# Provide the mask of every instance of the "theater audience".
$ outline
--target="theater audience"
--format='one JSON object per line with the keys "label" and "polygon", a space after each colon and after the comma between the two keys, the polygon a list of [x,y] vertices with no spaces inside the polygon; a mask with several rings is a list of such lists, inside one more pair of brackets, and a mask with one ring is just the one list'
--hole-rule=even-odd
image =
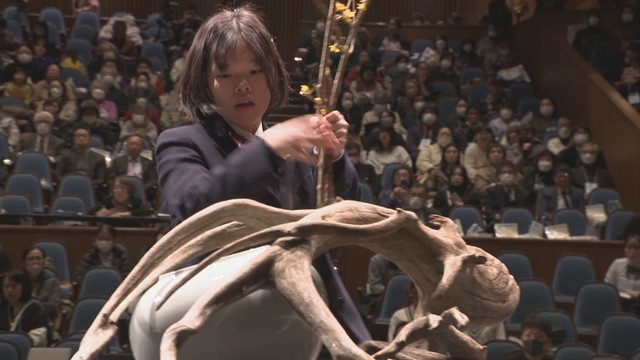
{"label": "theater audience", "polygon": [[629,235],[624,241],[624,257],[616,259],[610,264],[605,276],[604,281],[614,286],[619,292],[622,299],[624,311],[628,311],[640,315],[640,304],[639,300],[640,292],[640,235]]}
{"label": "theater audience", "polygon": [[553,178],[554,182],[554,186],[548,186],[541,190],[538,199],[538,203],[536,209],[536,218],[546,226],[552,223],[553,216],[557,210],[569,208],[584,211],[585,202],[584,191],[578,187],[571,186],[571,170],[565,166],[559,166],[555,169]]}
{"label": "theater audience", "polygon": [[465,168],[460,165],[455,165],[452,170],[449,179],[449,187],[445,190],[438,191],[434,199],[432,207],[444,216],[448,216],[453,207],[467,205],[480,207],[481,203],[480,197],[474,191]]}
{"label": "theater audience", "polygon": [[31,284],[26,274],[21,271],[12,271],[2,275],[2,301],[0,304],[0,330],[7,331],[15,331],[27,333],[32,342],[33,346],[47,346],[49,333],[46,313],[42,305],[32,298],[32,291]]}
{"label": "theater audience", "polygon": [[82,279],[88,270],[97,266],[104,266],[113,268],[117,270],[125,277],[130,272],[132,267],[129,261],[125,248],[116,244],[117,238],[117,234],[116,230],[112,225],[106,224],[101,224],[98,228],[97,234],[94,241],[94,246],[89,252],[84,255],[78,264],[75,271],[75,280],[78,284],[82,284]]}
{"label": "theater audience", "polygon": [[27,276],[30,282],[32,291],[32,296],[40,300],[44,305],[47,316],[50,321],[54,321],[60,313],[61,305],[61,292],[60,288],[61,284],[60,279],[51,271],[45,271],[45,263],[47,256],[44,250],[37,245],[33,245],[24,250],[22,258],[24,268],[24,272]]}

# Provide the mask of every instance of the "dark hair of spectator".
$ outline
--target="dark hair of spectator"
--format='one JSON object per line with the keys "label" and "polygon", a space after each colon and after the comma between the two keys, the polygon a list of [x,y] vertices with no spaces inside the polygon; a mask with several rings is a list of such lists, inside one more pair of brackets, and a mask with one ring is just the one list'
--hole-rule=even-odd
{"label": "dark hair of spectator", "polygon": [[22,292],[19,301],[22,303],[26,303],[31,299],[32,295],[32,287],[27,275],[23,271],[19,270],[14,270],[4,274],[2,278],[2,282],[4,283],[5,279],[9,279],[14,282],[20,284],[22,288]]}

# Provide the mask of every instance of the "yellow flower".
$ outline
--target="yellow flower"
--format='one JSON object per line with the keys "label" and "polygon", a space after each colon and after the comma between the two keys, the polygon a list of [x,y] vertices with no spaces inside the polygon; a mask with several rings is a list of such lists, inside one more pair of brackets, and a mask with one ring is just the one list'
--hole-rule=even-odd
{"label": "yellow flower", "polygon": [[349,24],[352,23],[355,17],[355,12],[354,12],[349,9],[345,9],[343,12],[343,13],[342,17],[345,22]]}
{"label": "yellow flower", "polygon": [[357,9],[360,10],[366,10],[367,6],[367,0],[360,0],[360,1],[357,6]]}
{"label": "yellow flower", "polygon": [[340,12],[343,11],[347,9],[346,5],[340,2],[336,2],[335,4],[335,8],[336,12]]}
{"label": "yellow flower", "polygon": [[335,43],[331,45],[330,44],[329,49],[330,51],[335,53],[339,53],[341,52],[341,48],[339,44],[337,43]]}
{"label": "yellow flower", "polygon": [[300,90],[299,94],[304,96],[307,95],[311,95],[312,93],[312,92],[311,88],[307,85],[302,85],[300,86]]}

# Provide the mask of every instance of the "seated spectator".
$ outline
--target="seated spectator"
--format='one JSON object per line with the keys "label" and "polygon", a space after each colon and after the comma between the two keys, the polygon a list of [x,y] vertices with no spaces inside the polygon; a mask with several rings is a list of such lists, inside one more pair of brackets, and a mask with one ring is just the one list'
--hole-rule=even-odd
{"label": "seated spectator", "polygon": [[634,5],[627,4],[622,7],[622,11],[620,15],[620,20],[617,25],[615,29],[615,33],[617,37],[619,42],[624,45],[631,43],[640,39],[640,19],[638,19]]}
{"label": "seated spectator", "polygon": [[[575,127],[572,140],[573,144],[569,145],[568,147],[558,154],[558,162],[566,165],[573,169],[581,166],[580,153],[580,149],[582,145],[591,141],[591,128],[585,124],[580,124]],[[596,167],[605,169],[607,168],[604,154],[601,149],[598,149],[595,165]]]}
{"label": "seated spectator", "polygon": [[7,64],[0,75],[0,82],[4,83],[12,80],[15,70],[19,68],[23,69],[28,83],[32,84],[42,79],[43,75],[42,69],[33,62],[33,51],[27,44],[21,44],[17,49],[15,55],[10,58],[14,62]]}
{"label": "seated spectator", "polygon": [[381,127],[381,116],[384,111],[390,111],[393,118],[391,124],[395,124],[397,116],[397,119],[400,123],[399,115],[390,110],[389,97],[386,91],[377,91],[374,95],[374,103],[372,109],[364,113],[362,120],[360,131],[360,135],[362,139],[366,139],[369,134],[376,128]]}
{"label": "seated spectator", "polygon": [[464,153],[464,157],[462,159],[462,163],[468,172],[471,179],[475,177],[477,171],[481,168],[489,165],[488,157],[487,157],[490,145],[493,139],[493,134],[488,126],[483,125],[477,129],[474,135],[474,141],[468,145]]}
{"label": "seated spectator", "polygon": [[135,78],[131,82],[126,92],[129,97],[136,100],[142,97],[146,99],[149,106],[156,110],[160,110],[160,102],[158,94],[155,87],[151,82],[151,78],[148,73],[144,72],[140,72],[142,73],[137,73]]}
{"label": "seated spectator", "polygon": [[377,141],[373,145],[372,149],[368,151],[366,156],[367,162],[373,166],[377,174],[381,176],[385,166],[392,163],[405,163],[409,168],[413,167],[413,163],[409,154],[403,147],[393,140],[395,132],[392,128],[386,128],[382,127],[379,132]]}
{"label": "seated spectator", "polygon": [[43,153],[48,156],[53,163],[59,163],[66,152],[66,146],[65,141],[51,133],[52,128],[54,121],[53,115],[45,111],[37,112],[33,119],[33,126],[37,132],[33,133],[25,133],[21,135],[21,142],[20,149],[23,151],[34,151]]}
{"label": "seated spectator", "polygon": [[[127,71],[126,66],[122,59],[120,58],[116,47],[112,43],[104,42],[97,47],[94,55],[88,67],[89,75],[91,79],[95,79],[101,71],[105,65],[109,68],[113,66],[118,74],[124,74],[126,78]],[[120,84],[119,80],[116,84]]]}
{"label": "seated spectator", "polygon": [[2,111],[2,107],[0,104],[0,135],[2,135],[6,138],[10,153],[16,152],[19,148],[20,144],[20,130],[14,117],[7,113]]}
{"label": "seated spectator", "polygon": [[615,83],[617,90],[629,101],[632,106],[638,110],[640,106],[640,100],[637,99],[637,95],[640,90],[640,43],[632,43],[626,46],[624,53],[625,54],[624,63],[621,68],[620,77]]}
{"label": "seated spectator", "polygon": [[44,79],[34,84],[33,88],[34,104],[37,110],[41,110],[44,100],[51,98],[56,99],[60,104],[60,113],[59,118],[72,122],[77,118],[77,101],[76,90],[74,86],[71,82],[63,82],[61,67],[57,64],[51,64],[46,70]]}
{"label": "seated spectator", "polygon": [[531,316],[523,321],[521,333],[519,338],[514,340],[521,344],[523,349],[507,355],[506,359],[513,360],[517,359],[534,360],[551,360],[556,349],[553,342],[554,337],[550,323],[545,319],[539,317]]}
{"label": "seated spectator", "polygon": [[123,248],[116,246],[117,234],[116,230],[112,225],[106,224],[101,224],[98,228],[97,234],[94,242],[94,246],[89,252],[84,255],[78,264],[75,271],[75,280],[78,284],[82,284],[82,279],[88,270],[97,266],[104,266],[113,268],[117,270],[122,274],[123,278],[127,276],[132,267],[128,259],[128,255]]}
{"label": "seated spectator", "polygon": [[499,173],[501,168],[506,161],[506,153],[505,148],[498,144],[492,144],[488,146],[487,157],[487,163],[483,166],[476,169],[475,174],[471,180],[475,192],[485,198],[487,188],[499,182]]}
{"label": "seated spectator", "polygon": [[5,331],[15,331],[27,333],[32,342],[33,346],[47,346],[48,330],[48,323],[45,311],[40,304],[32,300],[32,291],[30,282],[26,274],[20,271],[12,271],[3,275],[2,301],[0,304],[0,330]]}
{"label": "seated spectator", "polygon": [[13,55],[20,44],[19,40],[11,31],[7,30],[7,21],[2,16],[0,19],[0,56],[4,56],[8,57]]}
{"label": "seated spectator", "polygon": [[49,66],[58,62],[52,54],[50,49],[44,39],[38,39],[32,44],[33,48],[34,56],[33,63],[37,66],[38,70],[36,72],[37,76],[31,78],[34,83],[41,81],[44,77],[46,70]]}
{"label": "seated spectator", "polygon": [[100,69],[95,78],[103,81],[107,87],[105,99],[115,103],[118,110],[118,118],[122,117],[125,111],[129,109],[129,106],[135,99],[129,99],[124,91],[122,86],[126,86],[126,81],[118,70],[115,61],[106,61],[104,65]]}
{"label": "seated spectator", "polygon": [[363,154],[360,145],[354,142],[350,142],[345,145],[347,153],[357,172],[359,181],[366,183],[371,189],[373,194],[379,194],[381,189],[379,177],[377,175],[373,166],[369,164],[362,161]]}
{"label": "seated spectator", "polygon": [[530,120],[531,121],[525,123],[534,127],[536,136],[540,139],[544,139],[547,133],[551,132],[556,130],[558,119],[558,113],[555,101],[551,98],[545,97],[540,100],[540,105],[538,110]]}
{"label": "seated spectator", "polygon": [[173,29],[175,41],[177,43],[183,33],[187,28],[195,33],[199,28],[202,24],[202,20],[200,14],[196,5],[192,3],[187,5],[184,9],[182,19],[178,20],[173,23]]}
{"label": "seated spectator", "polygon": [[538,155],[531,165],[524,168],[522,185],[530,191],[530,203],[533,204],[536,198],[537,193],[546,187],[554,185],[553,178],[554,171],[556,164],[556,159],[554,155],[551,151],[545,149]]}
{"label": "seated spectator", "polygon": [[[367,51],[360,51],[357,58],[357,63],[349,66],[343,81],[344,89],[350,89],[352,83],[357,80],[361,78],[360,70],[363,64],[370,63],[372,61],[370,53]],[[324,18],[322,21],[322,25],[324,28]]]}
{"label": "seated spectator", "polygon": [[97,103],[92,99],[82,101],[80,108],[80,116],[76,124],[86,127],[91,133],[91,134],[99,137],[104,141],[106,149],[111,149],[116,142],[116,137],[112,130],[112,126],[100,118],[101,113]]}
{"label": "seated spectator", "polygon": [[74,130],[73,143],[73,147],[68,153],[64,155],[61,164],[57,167],[59,179],[68,174],[79,174],[88,176],[92,181],[94,189],[99,193],[103,191],[103,187],[108,187],[107,182],[107,171],[105,159],[103,156],[95,152],[91,151],[91,132],[87,127],[79,126]]}
{"label": "seated spectator", "polygon": [[365,111],[363,106],[359,103],[355,102],[354,95],[351,91],[346,90],[342,93],[340,102],[337,106],[337,110],[341,112],[349,124],[354,131],[359,134],[360,132],[362,122]]}
{"label": "seated spectator", "polygon": [[139,28],[135,25],[135,20],[132,16],[128,15],[123,18],[113,18],[100,30],[99,37],[99,43],[108,42],[113,44],[116,48],[121,59],[128,62],[135,62],[139,57],[140,51],[141,51],[142,39],[139,32]]}
{"label": "seated spectator", "polygon": [[554,185],[544,188],[539,194],[536,212],[536,219],[546,225],[551,224],[554,215],[557,210],[568,208],[584,211],[585,203],[584,191],[578,187],[571,186],[571,170],[565,166],[558,166],[554,172]]}
{"label": "seated spectator", "polygon": [[356,103],[361,105],[368,110],[374,102],[374,95],[384,91],[384,88],[381,83],[376,80],[376,68],[372,62],[361,64],[360,71],[360,78],[352,82],[349,88],[350,91],[354,94]]}
{"label": "seated spectator", "polygon": [[410,197],[408,206],[408,210],[410,210],[415,213],[419,220],[423,224],[427,224],[429,221],[429,217],[434,214],[438,214],[438,212],[434,209],[429,206],[430,200],[429,202],[427,188],[422,184],[415,182],[410,189]]}
{"label": "seated spectator", "polygon": [[113,158],[109,169],[108,176],[109,181],[113,181],[118,176],[122,175],[133,176],[141,179],[148,199],[154,199],[158,188],[158,177],[155,164],[153,160],[141,156],[144,146],[144,137],[134,133],[129,136],[126,140],[126,153]]}
{"label": "seated spectator", "polygon": [[370,129],[367,136],[363,138],[363,145],[366,150],[370,150],[375,142],[376,142],[381,128],[392,128],[394,131],[394,141],[396,142],[404,148],[407,149],[407,145],[405,141],[407,130],[402,125],[400,118],[397,113],[389,109],[384,109],[379,115],[379,123],[369,123],[368,125]]}
{"label": "seated spectator", "polygon": [[481,38],[478,42],[476,51],[479,57],[483,59],[489,54],[497,52],[496,43],[496,39],[502,36],[500,28],[491,22],[487,23],[487,31],[486,35]]}
{"label": "seated spectator", "polygon": [[158,134],[158,128],[160,120],[160,113],[152,107],[148,106],[147,99],[143,97],[136,98],[136,104],[125,115],[125,121],[120,130],[119,139],[121,143],[132,134],[138,134],[148,141],[151,148],[155,148],[155,145]]}
{"label": "seated spectator", "polygon": [[436,92],[431,85],[435,82],[439,81],[443,81],[451,83],[454,87],[456,94],[460,93],[459,92],[459,87],[460,79],[458,74],[454,70],[454,63],[455,59],[453,54],[449,52],[446,52],[441,55],[439,62],[439,66],[431,69],[429,79],[428,88],[432,96],[436,96],[436,100],[440,95],[447,95]]}
{"label": "seated spectator", "polygon": [[69,69],[77,71],[80,75],[81,81],[85,82],[88,81],[88,73],[86,68],[84,64],[80,61],[79,57],[79,53],[77,49],[68,49],[60,65],[62,69]]}
{"label": "seated spectator", "polygon": [[506,161],[511,163],[519,167],[524,166],[523,152],[524,152],[521,142],[521,136],[522,132],[521,127],[519,123],[515,122],[516,123],[509,124],[506,129],[505,134],[499,142],[500,145],[504,147],[506,156],[505,157]]}
{"label": "seated spectator", "polygon": [[476,52],[476,46],[475,42],[473,38],[466,38],[462,40],[461,47],[461,51],[457,55],[455,61],[455,65],[454,70],[460,75],[465,68],[473,67],[482,68],[483,64],[480,56]]}
{"label": "seated spectator", "polygon": [[14,72],[11,80],[4,83],[3,86],[4,88],[3,97],[10,97],[22,99],[24,103],[27,108],[31,106],[32,94],[33,90],[31,84],[27,82],[27,79],[25,70],[21,68],[16,68]]}
{"label": "seated spectator", "polygon": [[30,281],[32,292],[32,296],[42,301],[45,307],[46,314],[51,321],[55,321],[60,314],[61,302],[61,293],[60,289],[61,283],[60,279],[52,273],[48,273],[45,271],[45,261],[47,257],[45,251],[36,244],[25,249],[22,256],[24,271]]}
{"label": "seated spectator", "polygon": [[503,104],[507,102],[505,89],[503,84],[496,80],[492,80],[489,84],[489,92],[487,96],[481,105],[482,107],[482,111],[485,115],[485,118],[488,122],[496,117],[500,116],[500,110]]}
{"label": "seated spectator", "polygon": [[500,168],[498,176],[498,182],[490,186],[486,189],[486,193],[484,210],[490,225],[501,221],[500,215],[503,209],[507,207],[529,207],[529,191],[523,187],[520,181],[522,177],[517,171],[516,166],[506,161]]}
{"label": "seated spectator", "polygon": [[422,149],[433,144],[437,141],[437,135],[441,126],[438,121],[437,107],[433,106],[425,106],[418,114],[420,121],[419,123],[408,130],[407,141],[407,145],[412,159],[416,159]]}
{"label": "seated spectator", "polygon": [[421,148],[416,161],[416,167],[419,178],[424,178],[429,171],[431,169],[442,161],[442,155],[445,147],[453,143],[453,139],[451,129],[447,127],[441,127],[438,132],[436,142],[427,146]]}
{"label": "seated spectator", "polygon": [[462,152],[464,152],[470,142],[473,142],[475,134],[481,127],[486,126],[480,121],[483,117],[480,108],[474,105],[469,105],[467,108],[464,119],[460,122],[460,126],[451,130],[453,130],[454,140]]}
{"label": "seated spectator", "polygon": [[456,102],[455,106],[454,111],[443,119],[442,120],[442,125],[449,127],[453,131],[456,129],[460,128],[465,121],[466,113],[469,105],[466,98],[460,97]]}
{"label": "seated spectator", "polygon": [[106,98],[108,87],[101,79],[96,79],[91,82],[90,91],[91,99],[95,101],[98,107],[99,116],[99,120],[108,125],[117,124],[119,112],[117,106],[114,102],[107,99]]}
{"label": "seated spectator", "polygon": [[463,166],[459,165],[454,167],[449,178],[449,186],[446,190],[440,191],[435,196],[432,207],[438,211],[444,216],[448,216],[453,207],[467,205],[480,207],[481,203],[480,198],[473,189],[469,180],[466,170]]}
{"label": "seated spectator", "polygon": [[407,302],[405,306],[395,311],[391,317],[387,336],[389,341],[391,342],[403,327],[414,320],[416,308],[419,298],[415,285],[411,282],[404,288],[407,298]]}
{"label": "seated spectator", "polygon": [[449,178],[453,169],[460,164],[461,153],[455,144],[449,144],[443,148],[440,162],[435,166],[434,166],[423,176],[417,175],[418,181],[422,182],[426,185],[428,204],[432,203],[434,197],[438,191],[446,190],[449,185]]}
{"label": "seated spectator", "polygon": [[[509,44],[509,40],[504,37],[500,38],[496,38],[495,41],[496,51],[485,56],[484,61],[485,73],[488,78],[499,78],[499,71],[511,68],[520,64],[521,63],[517,56],[513,51]],[[501,79],[505,84],[505,85],[509,83],[511,79]]]}
{"label": "seated spectator", "polygon": [[588,11],[586,14],[587,28],[581,30],[577,32],[573,42],[573,47],[587,60],[590,58],[591,52],[595,45],[606,42],[615,41],[614,37],[606,30],[601,25],[601,14],[599,10],[594,9]]}
{"label": "seated spectator", "polygon": [[402,23],[399,17],[393,16],[388,20],[385,34],[374,38],[372,46],[379,49],[384,52],[386,51],[401,52],[409,53],[410,49],[410,43],[401,35]]}
{"label": "seated spectator", "polygon": [[604,281],[614,286],[618,291],[622,300],[624,311],[631,312],[640,315],[640,305],[639,301],[640,291],[640,235],[631,235],[625,239],[624,252],[624,257],[615,259],[610,265],[605,276]]}
{"label": "seated spectator", "polygon": [[139,197],[135,196],[135,187],[132,181],[125,177],[119,176],[114,179],[111,194],[103,200],[101,204],[88,211],[88,214],[105,217],[121,217],[146,216],[150,214],[150,210]]}
{"label": "seated spectator", "polygon": [[556,156],[562,151],[571,145],[572,145],[571,141],[572,139],[571,135],[573,131],[573,124],[571,120],[562,116],[558,121],[556,125],[556,131],[558,136],[550,139],[547,142],[546,147]]}
{"label": "seated spectator", "polygon": [[[40,42],[44,44],[47,49],[47,53],[51,55],[58,62],[60,59],[60,50],[59,45],[52,41],[49,35],[49,28],[45,20],[36,20],[32,27],[32,31],[30,35],[30,43],[33,44]],[[31,79],[35,82],[42,80],[42,76],[37,79],[33,78]]]}
{"label": "seated spectator", "polygon": [[488,123],[494,135],[496,141],[501,141],[506,134],[508,127],[512,125],[519,126],[520,124],[514,113],[513,108],[509,103],[503,103],[500,107],[498,116],[497,116]]}
{"label": "seated spectator", "polygon": [[410,166],[403,166],[396,168],[392,175],[392,187],[389,189],[383,189],[379,197],[379,205],[385,207],[395,209],[397,208],[408,209],[411,196],[410,193],[410,189],[413,183],[413,175]]}
{"label": "seated spectator", "polygon": [[610,173],[607,169],[598,167],[596,163],[596,159],[599,149],[598,145],[591,143],[585,143],[580,148],[580,161],[581,165],[579,167],[572,169],[572,185],[584,189],[586,197],[594,189],[599,187],[610,188],[615,188],[612,175]]}
{"label": "seated spectator", "polygon": [[[152,91],[159,96],[165,94],[165,80],[159,74],[155,73],[152,69],[150,60],[146,58],[141,58],[137,60],[136,69],[136,74],[147,74],[148,78],[148,83]],[[137,79],[132,79],[131,82],[130,87],[133,86]]]}
{"label": "seated spectator", "polygon": [[391,94],[395,95],[394,98],[395,98],[400,90],[404,88],[406,82],[410,75],[410,69],[409,56],[401,54],[396,57],[391,65],[386,70],[384,78],[385,88],[389,90]]}
{"label": "seated spectator", "polygon": [[369,259],[368,268],[367,284],[365,291],[365,296],[363,306],[363,314],[368,317],[379,314],[380,308],[379,310],[378,304],[383,298],[387,283],[393,276],[403,273],[396,265],[379,254],[375,254]]}

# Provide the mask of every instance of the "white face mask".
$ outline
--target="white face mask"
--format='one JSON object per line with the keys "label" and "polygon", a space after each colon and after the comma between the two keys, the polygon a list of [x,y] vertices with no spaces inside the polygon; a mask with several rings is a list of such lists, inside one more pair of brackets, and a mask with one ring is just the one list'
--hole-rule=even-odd
{"label": "white face mask", "polygon": [[49,90],[51,97],[56,98],[60,98],[62,95],[62,91],[60,88],[54,87]]}
{"label": "white face mask", "polygon": [[594,163],[596,159],[594,155],[590,153],[582,153],[580,156],[581,162],[586,165],[590,165]]}
{"label": "white face mask", "polygon": [[92,91],[92,96],[94,99],[99,101],[104,99],[105,97],[105,92],[101,89],[95,89],[93,90]]}
{"label": "white face mask", "polygon": [[554,110],[553,106],[547,105],[545,105],[540,107],[540,114],[546,117],[552,116]]}
{"label": "white face mask", "polygon": [[108,86],[109,86],[113,85],[114,81],[114,77],[111,75],[105,75],[103,76],[102,77],[102,81]]}
{"label": "white face mask", "polygon": [[580,145],[586,143],[588,140],[588,135],[586,134],[582,134],[575,134],[573,138],[575,144]]}
{"label": "white face mask", "polygon": [[423,101],[418,101],[414,102],[414,110],[417,112],[421,112],[424,107],[426,103]]}
{"label": "white face mask", "polygon": [[25,53],[21,53],[17,55],[17,61],[22,64],[26,64],[32,62],[33,58],[33,55]]}
{"label": "white face mask", "polygon": [[437,116],[435,114],[431,113],[427,113],[422,115],[422,122],[427,125],[433,125],[435,124],[437,120]]}
{"label": "white face mask", "polygon": [[501,183],[508,186],[515,184],[515,176],[514,174],[506,173],[504,174],[500,174],[499,179],[500,183]]}
{"label": "white face mask", "polygon": [[442,69],[443,69],[447,70],[451,68],[452,64],[453,63],[449,60],[442,60],[440,64]]}
{"label": "white face mask", "polygon": [[104,53],[103,54],[103,59],[106,60],[116,60],[116,54],[113,52],[106,52]]}
{"label": "white face mask", "polygon": [[447,135],[440,135],[442,136],[438,136],[437,142],[439,145],[439,146],[443,148],[451,143],[451,137]]}
{"label": "white face mask", "polygon": [[104,254],[108,253],[113,249],[114,243],[113,241],[107,240],[96,240],[96,244],[95,245],[98,250],[102,253]]}
{"label": "white face mask", "polygon": [[352,108],[353,104],[354,104],[352,100],[342,100],[342,104],[341,102],[343,108],[348,111],[349,110]]}
{"label": "white face mask", "polygon": [[512,115],[512,110],[508,109],[501,109],[500,112],[500,116],[503,120],[507,120],[511,119]]}
{"label": "white face mask", "polygon": [[424,206],[424,199],[418,196],[412,196],[410,199],[409,206],[411,210],[416,211],[422,209]]}
{"label": "white face mask", "polygon": [[385,118],[381,118],[380,122],[381,126],[387,128],[392,127],[394,123],[394,119],[391,117],[383,117]]}
{"label": "white face mask", "polygon": [[51,125],[47,123],[41,122],[39,123],[37,123],[35,127],[36,129],[37,134],[41,136],[45,136],[49,134],[51,129]]}
{"label": "white face mask", "polygon": [[600,20],[599,17],[595,16],[590,16],[587,21],[587,22],[589,26],[593,27],[599,24]]}
{"label": "white face mask", "polygon": [[133,125],[138,126],[144,125],[145,121],[145,116],[141,114],[136,114],[132,116],[132,121]]}
{"label": "white face mask", "polygon": [[387,105],[385,104],[374,104],[372,110],[376,113],[378,114],[387,109]]}
{"label": "white face mask", "polygon": [[538,170],[542,172],[547,172],[551,170],[552,168],[552,162],[548,161],[539,161],[537,165]]}
{"label": "white face mask", "polygon": [[136,105],[141,108],[146,107],[147,103],[147,99],[145,98],[140,98],[136,99]]}
{"label": "white face mask", "polygon": [[149,88],[149,84],[146,82],[139,82],[137,85],[138,88],[143,89],[147,89]]}
{"label": "white face mask", "polygon": [[466,115],[467,107],[465,106],[457,106],[456,109],[456,114],[461,117],[464,117]]}

